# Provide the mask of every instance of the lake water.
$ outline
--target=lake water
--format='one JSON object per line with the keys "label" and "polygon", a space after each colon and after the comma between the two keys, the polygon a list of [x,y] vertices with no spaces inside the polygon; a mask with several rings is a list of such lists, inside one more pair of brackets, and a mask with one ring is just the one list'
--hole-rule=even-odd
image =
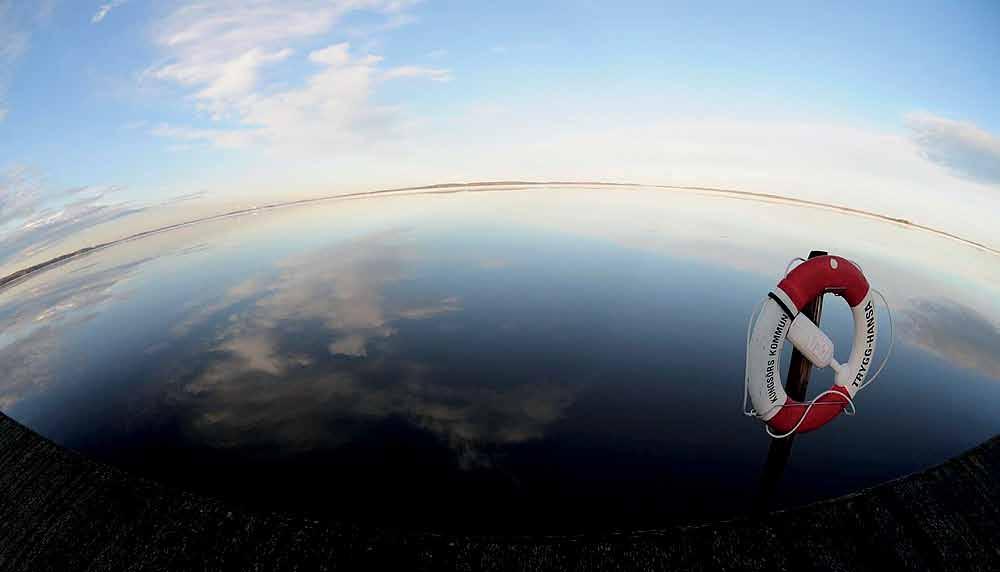
{"label": "lake water", "polygon": [[[892,359],[876,383],[857,398],[858,413],[796,440],[772,507],[790,506],[847,493],[936,464],[1000,432],[1000,256],[899,224],[790,204],[658,189],[536,187],[398,194],[326,201],[203,223],[129,242],[60,265],[0,291],[0,410],[62,445],[150,478],[256,507],[301,510],[338,519],[407,528],[476,532],[559,532],[646,528],[744,515],[757,499],[769,441],[759,423],[741,414],[746,325],[752,308],[776,284],[789,260],[818,248],[856,260],[892,306],[896,339]],[[842,299],[827,296],[822,322],[843,361],[849,351],[851,314]],[[830,386],[833,374],[823,369],[813,374],[810,396]],[[879,361],[890,344],[884,307]]]}

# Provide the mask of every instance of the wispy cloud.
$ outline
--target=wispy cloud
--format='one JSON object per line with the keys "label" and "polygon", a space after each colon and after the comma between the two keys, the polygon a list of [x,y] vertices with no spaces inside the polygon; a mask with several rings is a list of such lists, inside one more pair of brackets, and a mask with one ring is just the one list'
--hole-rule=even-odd
{"label": "wispy cloud", "polygon": [[198,200],[208,197],[208,191],[203,190],[180,194],[172,197],[171,197],[159,204],[159,206],[171,206]]}
{"label": "wispy cloud", "polygon": [[29,49],[33,32],[38,26],[43,25],[49,20],[54,9],[54,0],[38,0],[34,2],[15,2],[11,0],[0,0],[0,122],[8,115],[9,109],[5,102],[6,93],[12,80],[17,63]]}
{"label": "wispy cloud", "polygon": [[12,77],[14,66],[26,51],[29,44],[30,34],[23,18],[16,12],[11,1],[0,0],[0,121],[3,121],[8,113],[8,109],[5,100],[5,95]]}
{"label": "wispy cloud", "polygon": [[12,6],[12,2],[8,1],[0,1],[0,62],[9,64],[21,56],[27,48],[28,42],[30,36],[15,18],[17,17]]}
{"label": "wispy cloud", "polygon": [[927,113],[918,113],[907,116],[907,125],[911,130],[913,139],[927,159],[946,167],[961,176],[980,182],[992,184],[1000,184],[1000,138],[968,122],[953,120]]}
{"label": "wispy cloud", "polygon": [[95,24],[102,22],[105,18],[112,10],[125,4],[129,0],[111,0],[111,1],[101,5],[90,21]]}
{"label": "wispy cloud", "polygon": [[423,78],[435,81],[446,82],[452,79],[450,70],[446,69],[434,68],[419,66],[401,66],[387,69],[382,77],[388,80],[402,78]]}
{"label": "wispy cloud", "polygon": [[84,229],[111,221],[143,210],[142,208],[122,201],[115,201],[113,196],[117,189],[112,187],[86,187],[55,191],[47,188],[40,176],[24,168],[14,168],[0,176],[0,238],[3,246],[0,250],[0,264],[19,258],[30,256]]}
{"label": "wispy cloud", "polygon": [[255,136],[254,132],[232,129],[219,129],[197,128],[182,126],[174,126],[164,123],[152,127],[149,131],[151,135],[190,142],[206,142],[221,148],[234,149],[247,147],[251,143]]}
{"label": "wispy cloud", "polygon": [[288,58],[293,52],[288,48],[272,51],[266,51],[259,48],[251,48],[233,59],[221,62],[217,65],[194,66],[177,63],[164,66],[151,72],[154,78],[172,80],[187,86],[203,86],[194,96],[204,102],[203,107],[219,113],[225,111],[225,106],[239,102],[239,99],[250,95],[257,83],[257,79],[260,68],[267,64],[280,62]]}
{"label": "wispy cloud", "polygon": [[[0,266],[11,264],[10,272],[23,266],[22,260],[38,255],[85,230],[157,208],[202,199],[205,192],[192,192],[168,198],[161,202],[138,203],[119,199],[120,188],[111,186],[92,186],[56,189],[49,187],[41,174],[23,167],[14,167],[0,173]],[[54,250],[51,257],[67,253]]]}

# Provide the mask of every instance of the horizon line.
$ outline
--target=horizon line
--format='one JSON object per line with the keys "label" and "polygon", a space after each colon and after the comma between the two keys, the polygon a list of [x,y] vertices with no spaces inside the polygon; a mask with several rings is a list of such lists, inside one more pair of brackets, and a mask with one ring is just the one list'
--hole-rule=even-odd
{"label": "horizon line", "polygon": [[862,209],[768,193],[710,187],[593,181],[536,181],[502,180],[453,183],[442,183],[328,195],[252,206],[187,220],[135,233],[113,240],[81,248],[14,272],[0,279],[0,289],[43,270],[78,257],[122,243],[196,224],[268,210],[334,200],[365,198],[397,193],[435,194],[464,192],[477,187],[487,187],[487,191],[494,191],[496,187],[590,186],[655,189],[723,195],[742,200],[753,200],[782,203],[809,208],[815,208],[873,219],[923,231],[967,245],[994,255],[1000,255],[1000,250],[958,235],[905,219]]}

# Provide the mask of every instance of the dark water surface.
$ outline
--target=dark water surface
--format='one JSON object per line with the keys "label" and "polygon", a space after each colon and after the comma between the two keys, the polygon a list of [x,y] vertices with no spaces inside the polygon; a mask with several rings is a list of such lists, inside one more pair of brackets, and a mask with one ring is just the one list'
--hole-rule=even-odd
{"label": "dark water surface", "polygon": [[[858,397],[858,414],[797,439],[774,506],[789,506],[845,493],[936,464],[1000,432],[1000,257],[896,224],[792,205],[659,190],[535,188],[338,200],[210,222],[126,243],[49,270],[0,292],[0,409],[58,443],[155,479],[260,507],[305,510],[342,519],[407,527],[468,531],[560,532],[649,527],[739,515],[754,505],[769,441],[759,424],[740,413],[747,316],[776,282],[789,259],[819,248],[857,260],[892,305],[897,337],[892,360],[877,382]],[[842,299],[828,296],[823,321],[843,360],[849,351],[850,313]],[[813,396],[832,383],[830,371],[816,371],[810,388]],[[878,357],[889,347],[886,326]]]}

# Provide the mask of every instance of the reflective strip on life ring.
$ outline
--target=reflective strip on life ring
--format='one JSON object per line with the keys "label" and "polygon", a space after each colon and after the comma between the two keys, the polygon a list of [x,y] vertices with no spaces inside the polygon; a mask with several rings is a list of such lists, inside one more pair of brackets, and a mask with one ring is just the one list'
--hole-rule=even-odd
{"label": "reflective strip on life ring", "polygon": [[[868,282],[858,267],[847,259],[835,256],[820,256],[803,262],[788,274],[766,300],[753,329],[748,350],[748,392],[755,411],[775,432],[788,433],[798,425],[796,432],[807,432],[819,428],[840,414],[864,382],[873,360],[877,335],[877,318]],[[794,320],[809,320],[799,313],[805,305],[822,293],[832,293],[844,298],[851,307],[854,321],[853,345],[848,362],[839,367],[831,391],[815,401],[816,405],[807,410],[807,405],[788,397],[783,387],[779,372],[782,348]],[[808,355],[804,347],[799,350]]]}

